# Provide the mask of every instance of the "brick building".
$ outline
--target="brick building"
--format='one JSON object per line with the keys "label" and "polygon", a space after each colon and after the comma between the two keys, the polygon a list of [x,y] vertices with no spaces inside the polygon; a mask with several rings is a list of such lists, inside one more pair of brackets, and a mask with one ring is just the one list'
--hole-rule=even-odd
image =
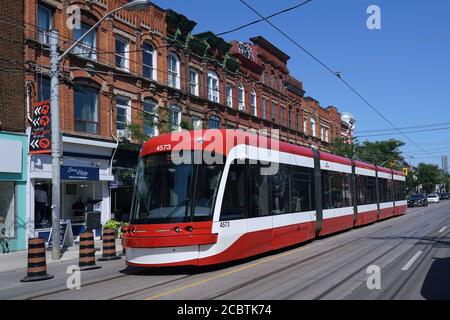
{"label": "brick building", "polygon": [[[328,150],[332,142],[344,132],[341,116],[336,107],[322,108],[314,98],[306,97],[302,82],[290,75],[288,69],[289,56],[262,36],[252,37],[249,42],[233,41],[229,43],[211,32],[197,33],[193,31],[197,24],[181,14],[152,5],[144,11],[134,12],[123,10],[106,19],[64,59],[60,72],[60,123],[63,136],[63,167],[90,168],[98,171],[96,179],[88,181],[62,181],[63,218],[78,220],[73,216],[72,204],[79,198],[101,200],[102,221],[108,220],[110,211],[120,213],[121,209],[113,205],[131,197],[124,188],[120,193],[113,191],[112,208],[108,183],[113,180],[120,180],[127,185],[133,181],[133,170],[142,138],[173,130],[222,127],[249,130],[279,130],[281,140]],[[27,70],[15,84],[8,83],[0,88],[1,120],[24,132],[26,121],[26,105],[48,99],[50,95],[50,56],[49,45],[51,28],[59,30],[59,48],[61,53],[108,12],[125,4],[127,0],[18,0],[17,13],[9,12],[6,17],[17,15],[14,22],[9,21],[10,42],[25,43],[21,48],[12,51],[19,65],[25,66]],[[37,187],[51,193],[51,166],[50,155],[32,155],[30,159],[30,219],[34,220],[34,191]],[[15,99],[21,97],[17,113],[5,107],[4,101],[10,101],[13,90]],[[36,227],[46,228],[46,221],[36,221]],[[25,93],[25,83],[29,84],[28,100]]]}

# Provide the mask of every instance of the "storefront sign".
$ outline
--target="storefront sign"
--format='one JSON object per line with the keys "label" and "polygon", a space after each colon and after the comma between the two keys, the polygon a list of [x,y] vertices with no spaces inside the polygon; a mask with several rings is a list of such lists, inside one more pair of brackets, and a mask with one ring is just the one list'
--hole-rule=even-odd
{"label": "storefront sign", "polygon": [[118,188],[118,181],[111,181],[107,184],[109,185],[109,189],[114,189]]}
{"label": "storefront sign", "polygon": [[64,180],[75,180],[98,181],[99,179],[99,169],[97,168],[82,167],[72,166],[61,166],[61,179]]}
{"label": "storefront sign", "polygon": [[45,100],[47,101],[40,102],[34,105],[32,113],[32,122],[30,139],[29,144],[29,150],[30,154],[34,154],[51,153],[51,125],[50,102],[49,100]]}

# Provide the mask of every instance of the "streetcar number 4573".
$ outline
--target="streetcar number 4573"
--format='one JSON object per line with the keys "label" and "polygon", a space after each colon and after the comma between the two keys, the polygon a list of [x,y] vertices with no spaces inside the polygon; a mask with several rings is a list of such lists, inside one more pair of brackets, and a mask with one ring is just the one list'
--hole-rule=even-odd
{"label": "streetcar number 4573", "polygon": [[167,144],[163,145],[159,145],[156,147],[156,151],[166,151],[171,150],[171,146],[170,144]]}

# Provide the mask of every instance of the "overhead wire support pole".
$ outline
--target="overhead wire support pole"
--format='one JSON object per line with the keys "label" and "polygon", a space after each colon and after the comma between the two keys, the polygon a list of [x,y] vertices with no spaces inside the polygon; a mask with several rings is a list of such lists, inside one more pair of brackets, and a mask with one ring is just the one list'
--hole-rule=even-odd
{"label": "overhead wire support pole", "polygon": [[59,107],[59,72],[58,68],[59,64],[58,41],[58,31],[52,29],[50,39],[51,61],[51,92],[50,101],[51,119],[52,141],[52,204],[51,208],[52,214],[52,260],[59,260],[61,256],[60,251],[60,222],[61,214],[60,205],[61,201],[60,188],[60,170],[62,154]]}

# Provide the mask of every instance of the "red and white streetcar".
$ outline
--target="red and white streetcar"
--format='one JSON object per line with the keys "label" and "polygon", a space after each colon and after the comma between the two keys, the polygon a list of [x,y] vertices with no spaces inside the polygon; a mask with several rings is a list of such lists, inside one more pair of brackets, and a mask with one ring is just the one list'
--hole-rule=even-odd
{"label": "red and white streetcar", "polygon": [[139,157],[130,224],[124,231],[123,243],[126,248],[128,265],[149,267],[218,264],[251,256],[300,243],[322,236],[365,225],[384,219],[404,214],[407,208],[405,175],[400,172],[268,138],[263,136],[237,130],[217,130],[213,129],[161,135],[151,139],[143,145]]}

